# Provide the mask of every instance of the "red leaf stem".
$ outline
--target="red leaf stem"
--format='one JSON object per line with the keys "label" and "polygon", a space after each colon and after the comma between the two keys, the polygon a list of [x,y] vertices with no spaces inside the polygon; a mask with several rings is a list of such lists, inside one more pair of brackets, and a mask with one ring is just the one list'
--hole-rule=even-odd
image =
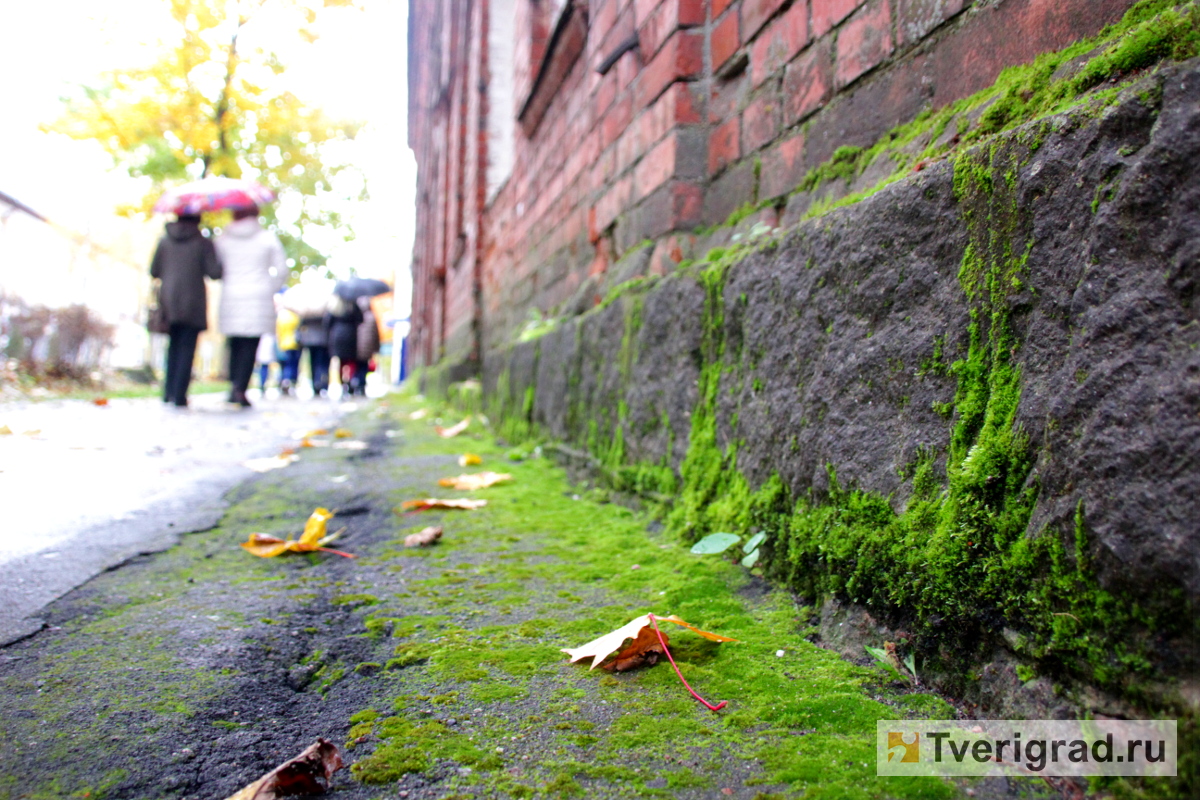
{"label": "red leaf stem", "polygon": [[715,712],[725,707],[728,701],[722,701],[715,706],[709,703],[696,692],[692,688],[683,676],[672,656],[657,625],[656,619],[654,614],[650,613],[648,617],[658,637],[660,642],[678,677],[693,697],[710,710]]}

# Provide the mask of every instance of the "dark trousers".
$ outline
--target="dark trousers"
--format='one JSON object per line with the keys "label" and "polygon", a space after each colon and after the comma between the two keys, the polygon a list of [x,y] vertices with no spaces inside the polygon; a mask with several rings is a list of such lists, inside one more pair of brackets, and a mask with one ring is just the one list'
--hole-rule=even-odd
{"label": "dark trousers", "polygon": [[329,384],[330,356],[328,347],[324,346],[307,346],[312,384],[314,393],[319,393],[327,390]]}
{"label": "dark trousers", "polygon": [[235,398],[245,394],[252,376],[260,337],[228,336],[230,360],[229,365],[229,371],[232,388],[232,394]]}
{"label": "dark trousers", "polygon": [[183,324],[175,323],[170,325],[165,368],[164,393],[164,402],[173,403],[177,406],[187,406],[187,393],[191,378],[197,339],[200,329]]}
{"label": "dark trousers", "polygon": [[298,378],[299,372],[301,351],[298,349],[291,350],[281,351],[281,357],[279,361],[281,368],[281,381],[287,381],[294,386]]}

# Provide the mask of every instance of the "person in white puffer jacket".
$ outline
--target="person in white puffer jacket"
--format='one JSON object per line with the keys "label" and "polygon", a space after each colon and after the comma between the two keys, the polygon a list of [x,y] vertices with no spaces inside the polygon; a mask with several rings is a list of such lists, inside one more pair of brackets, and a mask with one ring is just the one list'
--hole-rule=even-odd
{"label": "person in white puffer jacket", "polygon": [[260,337],[275,330],[276,314],[273,296],[284,284],[288,274],[284,250],[277,236],[259,225],[257,207],[235,210],[233,220],[213,242],[225,270],[219,310],[220,331],[227,337],[229,345],[229,373],[232,386],[229,401],[242,407],[250,407],[246,392],[253,370]]}

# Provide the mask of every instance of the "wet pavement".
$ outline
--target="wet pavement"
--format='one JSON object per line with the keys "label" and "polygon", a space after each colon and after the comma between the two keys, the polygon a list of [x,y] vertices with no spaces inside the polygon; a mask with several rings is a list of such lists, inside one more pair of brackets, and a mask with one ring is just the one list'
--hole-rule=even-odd
{"label": "wet pavement", "polygon": [[178,410],[154,398],[110,399],[102,406],[86,400],[57,400],[0,404],[0,431],[6,426],[12,433],[0,435],[0,501],[3,505],[3,523],[0,527],[0,645],[41,628],[40,608],[100,572],[140,553],[157,552],[176,543],[178,535],[213,526],[225,507],[223,492],[254,473],[242,464],[249,459],[276,454],[299,433],[330,425],[356,405],[323,398],[280,397],[270,390],[265,398],[252,394],[256,406],[246,411],[226,403],[224,393],[192,395],[190,409]]}

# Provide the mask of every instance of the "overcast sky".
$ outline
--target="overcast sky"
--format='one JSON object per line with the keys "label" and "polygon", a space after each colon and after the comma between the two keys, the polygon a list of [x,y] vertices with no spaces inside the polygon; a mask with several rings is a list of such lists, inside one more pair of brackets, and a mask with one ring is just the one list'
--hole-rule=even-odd
{"label": "overcast sky", "polygon": [[[55,120],[61,108],[58,98],[79,84],[93,83],[103,71],[152,62],[159,42],[173,34],[165,0],[38,0],[5,4],[0,32],[0,81],[3,111],[0,115],[0,189],[59,223],[100,238],[121,225],[112,218],[114,206],[138,200],[144,192],[144,186],[115,170],[100,146],[38,131],[39,123]],[[349,157],[367,176],[372,200],[350,217],[358,239],[353,243],[313,242],[332,254],[331,267],[341,273],[353,267],[361,274],[389,276],[398,269],[405,275],[412,248],[414,165],[406,140],[405,26],[408,0],[366,0],[366,11],[332,10],[325,15],[317,43],[302,46],[289,37],[271,43],[268,25],[255,33],[288,64],[289,86],[305,101],[333,115],[364,120],[368,126],[350,147]],[[397,306],[407,305],[407,286],[398,286]]]}

